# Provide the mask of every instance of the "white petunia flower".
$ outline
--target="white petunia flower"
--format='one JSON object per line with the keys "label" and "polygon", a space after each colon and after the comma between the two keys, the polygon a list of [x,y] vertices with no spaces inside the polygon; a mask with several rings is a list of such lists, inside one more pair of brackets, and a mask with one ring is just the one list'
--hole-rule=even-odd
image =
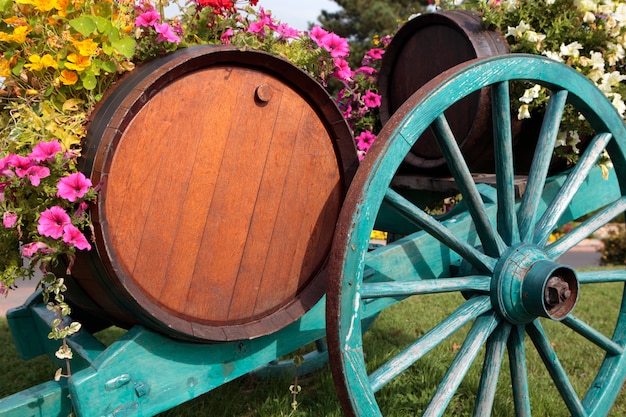
{"label": "white petunia flower", "polygon": [[595,13],[588,11],[584,13],[583,20],[586,23],[593,23],[596,19]]}
{"label": "white petunia flower", "polygon": [[528,104],[532,102],[534,99],[539,97],[539,92],[541,88],[541,86],[537,84],[537,85],[533,86],[532,88],[526,89],[523,95],[519,100],[524,103]]}
{"label": "white petunia flower", "polygon": [[612,96],[612,104],[616,109],[622,118],[623,118],[626,113],[626,105],[622,99],[622,98],[621,94],[617,93],[613,93]]}
{"label": "white petunia flower", "polygon": [[531,42],[536,42],[538,43],[542,41],[546,38],[546,35],[531,30],[527,30],[523,35],[524,38]]}
{"label": "white petunia flower", "polygon": [[563,61],[562,57],[557,53],[552,51],[543,51],[542,54],[555,61],[560,62],[562,63]]}
{"label": "white petunia flower", "polygon": [[575,58],[579,57],[579,51],[584,48],[583,47],[578,41],[575,41],[568,44],[569,45],[561,44],[560,49],[560,54],[563,56],[571,56]]}
{"label": "white petunia flower", "polygon": [[617,70],[612,72],[603,74],[602,78],[598,84],[600,90],[607,94],[612,92],[612,88],[617,86],[622,81],[626,79],[626,75],[622,75]]}
{"label": "white petunia flower", "polygon": [[592,50],[590,54],[590,58],[591,64],[593,69],[602,69],[602,71],[605,67],[605,62],[602,53],[593,51]]}
{"label": "white petunia flower", "polygon": [[505,37],[512,36],[517,39],[521,37],[527,30],[530,30],[530,25],[526,24],[522,19],[517,27],[511,27],[509,26],[506,34]]}
{"label": "white petunia flower", "polygon": [[525,104],[521,106],[520,107],[518,111],[518,120],[527,119],[531,118],[531,117],[528,106],[529,105]]}
{"label": "white petunia flower", "polygon": [[617,21],[621,23],[624,22],[626,23],[626,3],[620,2],[615,11],[613,14],[613,16]]}
{"label": "white petunia flower", "polygon": [[579,155],[580,151],[576,146],[580,143],[580,139],[579,135],[577,131],[570,131],[568,135],[567,145],[570,146],[575,153]]}

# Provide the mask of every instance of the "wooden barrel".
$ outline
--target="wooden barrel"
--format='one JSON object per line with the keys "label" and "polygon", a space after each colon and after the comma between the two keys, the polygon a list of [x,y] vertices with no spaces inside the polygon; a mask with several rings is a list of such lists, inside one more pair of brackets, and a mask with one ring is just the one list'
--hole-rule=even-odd
{"label": "wooden barrel", "polygon": [[[424,14],[409,21],[395,35],[384,56],[379,78],[379,87],[382,97],[380,112],[381,120],[384,124],[399,107],[416,91],[430,80],[444,71],[460,63],[476,58],[508,53],[509,49],[504,37],[498,32],[486,30],[482,27],[480,17],[472,12],[456,10]],[[493,147],[491,141],[491,112],[489,91],[485,89],[459,102],[445,114],[459,145],[464,152],[472,169],[488,171],[493,164]],[[447,173],[444,159],[431,133],[427,132],[416,144],[405,160],[405,167],[435,176]]]}
{"label": "wooden barrel", "polygon": [[90,302],[79,302],[82,309],[95,307],[114,323],[126,327],[137,323],[178,338],[201,341],[220,341],[249,339],[274,332],[297,320],[321,298],[325,291],[327,278],[325,265],[342,201],[358,164],[352,136],[346,123],[324,89],[303,72],[286,61],[265,53],[214,46],[188,48],[140,67],[116,87],[97,110],[89,128],[80,169],[102,188],[91,210],[95,249],[77,256],[71,274]]}

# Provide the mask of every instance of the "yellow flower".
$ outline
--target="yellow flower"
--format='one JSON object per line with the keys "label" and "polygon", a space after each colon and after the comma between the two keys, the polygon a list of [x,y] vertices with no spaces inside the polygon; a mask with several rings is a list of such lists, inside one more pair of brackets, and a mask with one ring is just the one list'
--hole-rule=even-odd
{"label": "yellow flower", "polygon": [[71,70],[74,70],[78,72],[81,72],[91,65],[91,62],[89,58],[78,54],[73,53],[67,56],[68,63],[67,61],[65,67]]}
{"label": "yellow flower", "polygon": [[8,25],[13,26],[28,26],[28,25],[25,19],[20,17],[15,16],[10,17],[2,20]]}
{"label": "yellow flower", "polygon": [[9,77],[11,74],[10,65],[9,61],[2,57],[0,60],[0,77]]}
{"label": "yellow flower", "polygon": [[58,68],[58,62],[49,54],[45,54],[45,55],[41,57],[41,61],[45,67],[56,69]]}
{"label": "yellow flower", "polygon": [[98,44],[91,39],[87,39],[80,41],[72,39],[72,43],[82,57],[89,57],[93,55],[98,47]]}
{"label": "yellow flower", "polygon": [[37,55],[31,55],[29,58],[30,64],[25,64],[25,67],[33,71],[40,71],[45,68],[54,68],[54,69],[58,68],[58,64],[56,60],[49,54],[45,54],[45,55],[41,57]]}
{"label": "yellow flower", "polygon": [[28,26],[19,26],[14,29],[13,34],[6,33],[4,32],[0,32],[0,42],[13,42],[21,44],[25,42],[27,35],[33,30]]}
{"label": "yellow flower", "polygon": [[43,12],[47,12],[51,10],[57,6],[57,0],[14,0],[17,2],[15,3],[32,5],[36,10]]}
{"label": "yellow flower", "polygon": [[24,66],[32,71],[41,71],[44,67],[43,63],[41,61],[41,57],[37,55],[31,55],[29,58],[30,64],[25,64]]}
{"label": "yellow flower", "polygon": [[62,70],[60,77],[59,75],[59,81],[65,85],[71,85],[75,84],[78,80],[78,75],[74,72],[66,70]]}

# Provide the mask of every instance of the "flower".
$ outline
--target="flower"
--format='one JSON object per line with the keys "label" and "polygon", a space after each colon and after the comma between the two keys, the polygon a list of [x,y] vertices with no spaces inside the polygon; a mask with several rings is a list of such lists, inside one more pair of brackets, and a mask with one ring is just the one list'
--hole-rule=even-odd
{"label": "flower", "polygon": [[371,91],[367,91],[365,95],[363,96],[363,100],[366,107],[371,108],[373,108],[380,107],[381,103],[381,96]]}
{"label": "flower", "polygon": [[69,245],[81,250],[90,250],[91,246],[88,242],[86,238],[80,230],[71,224],[66,224],[63,229],[63,241]]}
{"label": "flower", "polygon": [[65,226],[71,224],[71,220],[65,209],[59,206],[54,206],[41,213],[37,230],[40,235],[50,237],[54,239],[60,238],[63,234]]}
{"label": "flower", "polygon": [[15,227],[17,223],[18,217],[16,213],[11,211],[7,211],[3,213],[3,226],[6,228],[13,228]]}
{"label": "flower", "polygon": [[160,21],[161,17],[159,13],[153,7],[140,14],[135,20],[134,25],[138,27],[154,27],[155,24]]}
{"label": "flower", "polygon": [[370,131],[364,131],[356,138],[357,146],[358,149],[364,151],[368,151],[371,146],[375,140],[376,139],[376,135],[375,135]]}
{"label": "flower", "polygon": [[48,160],[53,160],[58,153],[62,151],[61,145],[56,139],[51,141],[45,142],[41,142],[35,145],[32,152],[28,156],[31,160],[35,161],[40,162]]}
{"label": "flower", "polygon": [[156,32],[159,34],[156,39],[156,42],[166,42],[164,41],[175,43],[177,44],[180,43],[180,38],[174,33],[172,29],[168,23],[164,23],[162,24],[156,23],[154,26]]}
{"label": "flower", "polygon": [[83,197],[89,190],[92,185],[91,181],[81,172],[77,172],[60,179],[57,185],[57,196],[65,199],[71,202],[73,202]]}

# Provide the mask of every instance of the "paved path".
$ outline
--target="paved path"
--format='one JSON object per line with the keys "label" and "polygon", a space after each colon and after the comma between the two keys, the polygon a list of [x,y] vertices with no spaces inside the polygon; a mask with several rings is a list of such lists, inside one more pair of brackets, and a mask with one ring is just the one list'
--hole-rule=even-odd
{"label": "paved path", "polygon": [[[585,240],[578,246],[558,259],[562,263],[576,268],[588,266],[598,266],[601,255],[598,251],[602,244],[596,240]],[[0,295],[0,316],[5,316],[8,309],[22,305],[25,300],[33,293],[37,284],[37,279],[24,281],[19,283],[18,287],[15,291],[11,291],[6,299]]]}

